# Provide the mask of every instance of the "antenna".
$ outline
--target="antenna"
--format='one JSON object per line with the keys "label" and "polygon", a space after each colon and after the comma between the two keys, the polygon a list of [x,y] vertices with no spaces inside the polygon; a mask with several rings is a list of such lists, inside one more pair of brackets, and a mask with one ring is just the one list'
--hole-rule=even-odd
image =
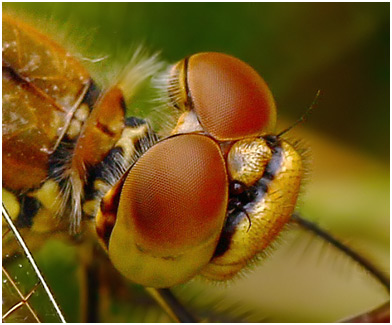
{"label": "antenna", "polygon": [[312,110],[316,107],[317,102],[320,96],[321,90],[318,90],[311,104],[304,114],[295,122],[290,126],[279,133],[277,135],[278,138],[289,131],[295,127],[299,124],[305,121],[310,114]]}

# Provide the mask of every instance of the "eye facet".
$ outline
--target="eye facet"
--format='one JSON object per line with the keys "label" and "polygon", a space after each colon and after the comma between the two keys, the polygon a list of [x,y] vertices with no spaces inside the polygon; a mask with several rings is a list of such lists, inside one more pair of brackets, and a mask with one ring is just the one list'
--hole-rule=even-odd
{"label": "eye facet", "polygon": [[242,61],[226,54],[209,52],[196,54],[178,63],[173,70],[172,80],[178,78],[173,97],[177,102],[177,106],[195,110],[201,124],[207,132],[220,141],[237,140],[246,137],[265,135],[274,131],[276,120],[276,109],[273,97],[266,83],[255,70]]}
{"label": "eye facet", "polygon": [[196,274],[211,258],[216,246],[225,219],[228,196],[228,184],[224,161],[217,144],[207,136],[195,135],[180,135],[164,140],[153,147],[142,156],[129,172],[122,189],[116,221],[109,243],[109,254],[115,266],[126,276],[135,282],[154,287],[168,287],[185,281]]}

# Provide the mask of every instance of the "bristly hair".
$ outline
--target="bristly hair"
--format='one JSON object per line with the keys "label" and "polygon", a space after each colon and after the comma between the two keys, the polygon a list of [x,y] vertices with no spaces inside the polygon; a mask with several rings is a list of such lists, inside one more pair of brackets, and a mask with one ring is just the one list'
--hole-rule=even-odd
{"label": "bristly hair", "polygon": [[[245,305],[241,298],[234,296],[230,297],[224,292],[225,288],[221,288],[216,286],[211,287],[211,283],[207,283],[208,287],[201,287],[197,285],[189,285],[177,286],[171,289],[173,290],[176,296],[182,297],[182,302],[198,315],[199,319],[204,319],[210,322],[225,323],[241,323],[245,322],[254,323],[263,323],[268,322],[268,313],[264,310],[260,309],[260,306]],[[195,280],[190,280],[191,282]]]}
{"label": "bristly hair", "polygon": [[[117,152],[111,161],[116,162],[110,168],[106,168],[103,172],[102,177],[106,185],[102,187],[97,195],[98,203],[102,198],[124,175],[138,160],[142,155],[158,141],[157,137],[152,129],[148,123],[145,124],[145,132],[136,138],[133,135],[133,138],[138,142],[138,146],[133,148],[132,153],[129,154]],[[127,135],[128,130],[127,128],[123,130],[123,135],[114,147],[120,147],[120,141],[123,141],[123,139],[131,140],[131,137]]]}
{"label": "bristly hair", "polygon": [[286,223],[281,231],[277,235],[270,243],[266,248],[259,252],[254,256],[246,261],[246,263],[232,278],[223,280],[217,280],[209,279],[201,275],[196,276],[195,279],[206,283],[215,285],[221,287],[227,287],[239,280],[246,278],[250,274],[258,267],[268,258],[273,255],[276,250],[282,245],[286,243],[286,237],[287,235],[293,227],[293,225],[289,223]]}
{"label": "bristly hair", "polygon": [[[131,100],[133,96],[135,96],[145,81],[146,81],[161,68],[161,64],[158,61],[158,55],[148,56],[146,51],[139,48],[132,57],[129,63],[122,73],[117,79],[116,85],[122,90],[124,96],[127,101]],[[63,192],[63,208],[70,203],[71,207],[71,211],[70,229],[72,233],[77,233],[80,229],[80,225],[82,218],[82,203],[84,196],[84,185],[87,179],[81,179],[81,177],[85,177],[90,166],[83,166],[84,172],[84,176],[79,175],[77,171],[73,169],[72,164],[73,155],[69,155],[70,160],[62,162],[64,167],[60,177],[65,184]],[[120,164],[116,173],[121,174],[125,167],[129,165],[127,161]],[[118,177],[113,176],[114,179]]]}
{"label": "bristly hair", "polygon": [[177,81],[177,76],[172,75],[173,65],[166,64],[166,68],[162,71],[152,78],[152,86],[155,91],[155,97],[150,100],[154,108],[149,118],[155,131],[163,138],[169,136],[171,131],[173,130],[181,113],[183,113],[179,108],[175,106],[175,103],[181,101],[181,90]]}
{"label": "bristly hair", "polygon": [[158,71],[162,69],[163,65],[159,60],[159,52],[151,55],[140,45],[135,51],[126,67],[123,70],[118,77],[116,83],[123,92],[124,97],[126,102],[130,101],[135,95],[137,93],[144,82],[156,74]]}
{"label": "bristly hair", "polygon": [[288,142],[296,151],[300,155],[302,163],[303,169],[303,174],[300,185],[299,194],[297,201],[297,206],[301,204],[301,200],[303,195],[305,191],[306,185],[309,181],[313,172],[312,168],[313,162],[312,152],[311,148],[305,139],[299,139],[283,136],[284,141]]}

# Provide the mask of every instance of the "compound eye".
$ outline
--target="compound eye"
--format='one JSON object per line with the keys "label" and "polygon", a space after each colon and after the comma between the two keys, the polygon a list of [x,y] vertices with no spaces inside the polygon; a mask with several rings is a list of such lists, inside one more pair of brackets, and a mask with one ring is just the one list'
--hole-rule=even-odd
{"label": "compound eye", "polygon": [[216,144],[209,137],[194,135],[182,135],[163,141],[148,151],[131,170],[124,184],[120,201],[119,214],[130,217],[135,230],[138,243],[143,244],[150,249],[181,249],[185,247],[195,245],[200,241],[209,237],[222,222],[225,214],[227,190],[226,176],[223,159]]}
{"label": "compound eye", "polygon": [[186,69],[186,81],[188,92],[188,96],[201,124],[205,130],[217,139],[222,141],[229,140],[235,140],[251,136],[260,136],[274,131],[276,120],[276,109],[273,97],[266,83],[254,69],[240,60],[228,55],[213,52],[196,54],[190,57]]}
{"label": "compound eye", "polygon": [[109,254],[114,264],[122,273],[135,282],[148,286],[163,287],[186,281],[211,259],[219,238],[225,217],[228,199],[228,183],[224,160],[217,144],[208,137],[194,134],[186,134],[172,137],[162,141],[147,151],[131,169],[123,185],[117,215],[117,219],[109,243]]}

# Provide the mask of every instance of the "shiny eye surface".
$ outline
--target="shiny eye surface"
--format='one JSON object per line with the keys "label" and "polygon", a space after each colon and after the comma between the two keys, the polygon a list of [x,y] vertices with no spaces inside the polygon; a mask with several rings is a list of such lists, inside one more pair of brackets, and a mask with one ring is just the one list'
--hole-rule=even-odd
{"label": "shiny eye surface", "polygon": [[115,266],[127,277],[138,283],[156,287],[168,287],[185,281],[196,274],[210,260],[215,249],[226,214],[228,194],[228,185],[224,160],[216,143],[208,137],[197,135],[181,135],[164,140],[153,147],[142,156],[130,171],[124,183],[118,208],[116,224],[111,235],[109,246],[109,255]]}
{"label": "shiny eye surface", "polygon": [[123,187],[118,212],[120,216],[132,215],[132,225],[137,234],[137,241],[159,250],[182,249],[195,245],[199,241],[209,237],[216,227],[221,225],[227,202],[227,182],[223,159],[216,144],[207,137],[195,135],[187,135],[172,138],[162,142],[155,146],[142,158],[137,162],[128,175]]}
{"label": "shiny eye surface", "polygon": [[184,78],[178,81],[178,85],[182,94],[179,98],[188,109],[194,109],[202,126],[209,133],[218,140],[236,140],[241,138],[266,134],[274,131],[276,120],[276,109],[273,97],[266,83],[254,69],[239,59],[220,53],[209,52],[196,54],[178,63],[173,78]]}

